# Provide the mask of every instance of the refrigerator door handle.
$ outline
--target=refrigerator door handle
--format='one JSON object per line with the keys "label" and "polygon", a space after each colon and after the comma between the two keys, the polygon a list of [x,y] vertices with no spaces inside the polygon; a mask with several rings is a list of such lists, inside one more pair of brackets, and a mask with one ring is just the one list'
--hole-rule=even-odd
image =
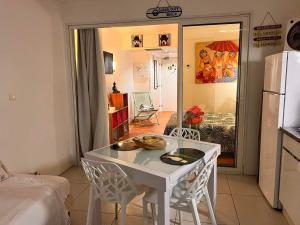
{"label": "refrigerator door handle", "polygon": [[270,91],[263,90],[263,93],[267,93],[273,95],[285,95],[285,93],[281,93]]}

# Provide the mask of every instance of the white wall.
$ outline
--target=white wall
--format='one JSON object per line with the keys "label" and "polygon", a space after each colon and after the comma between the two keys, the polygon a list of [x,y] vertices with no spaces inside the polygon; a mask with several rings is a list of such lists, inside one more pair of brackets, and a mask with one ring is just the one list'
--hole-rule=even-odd
{"label": "white wall", "polygon": [[133,118],[133,111],[131,98],[132,98],[131,94],[133,90],[133,61],[131,53],[126,51],[121,50],[122,41],[122,37],[114,29],[106,28],[101,30],[101,34],[103,50],[113,53],[114,61],[116,64],[115,70],[113,74],[109,74],[105,75],[107,92],[109,95],[112,91],[113,82],[116,82],[118,90],[123,93],[128,93],[129,109],[129,114],[130,118]]}
{"label": "white wall", "polygon": [[[66,78],[65,41],[63,25],[59,17],[57,5],[50,1],[42,0],[32,0],[20,1],[0,0],[0,27],[1,31],[0,48],[0,158],[11,171],[31,171],[38,170],[44,173],[59,174],[72,165],[72,152],[75,152],[70,129],[71,124],[69,107],[67,99]],[[17,96],[15,101],[9,101],[9,94]]]}
{"label": "white wall", "polygon": [[[201,17],[211,15],[235,14],[239,12],[251,12],[251,27],[260,24],[266,12],[270,11],[278,23],[283,23],[284,27],[289,18],[300,17],[300,0],[254,0],[250,1],[232,0],[223,1],[219,0],[202,1],[196,0],[179,0],[171,3],[180,5],[183,9],[183,13],[182,17]],[[106,0],[101,1],[95,0],[86,1],[78,0],[61,0],[64,19],[66,23],[73,24],[88,24],[109,22],[147,20],[145,13],[148,8],[155,6],[156,2],[145,0],[127,0],[125,5],[121,0],[110,1]],[[258,138],[261,92],[263,85],[264,56],[281,51],[284,46],[262,48],[258,49],[252,47],[253,41],[250,37],[249,68],[249,81],[247,85],[247,92],[248,90],[247,101],[248,107],[246,111],[248,116],[247,121],[247,133],[245,155],[246,161],[244,167],[247,174],[256,174],[258,161]],[[252,28],[249,33],[252,34]]]}
{"label": "white wall", "polygon": [[[171,111],[176,112],[177,110],[177,58],[173,57],[175,58],[171,58],[163,60],[162,61],[162,66],[161,71],[162,69],[161,78],[161,93],[162,107],[162,111]],[[172,70],[169,70],[168,66],[169,67],[173,65],[176,67],[176,71]]]}

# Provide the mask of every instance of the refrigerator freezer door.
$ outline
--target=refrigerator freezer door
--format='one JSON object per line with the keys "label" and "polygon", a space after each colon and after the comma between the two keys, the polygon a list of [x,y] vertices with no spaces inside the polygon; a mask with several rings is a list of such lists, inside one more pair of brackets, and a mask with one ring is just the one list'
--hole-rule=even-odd
{"label": "refrigerator freezer door", "polygon": [[278,208],[278,196],[280,165],[280,161],[281,139],[281,135],[279,129],[282,125],[283,117],[284,97],[286,96],[265,92],[263,94],[262,124],[261,129],[260,161],[259,178],[259,185],[264,195],[269,202],[273,208]]}
{"label": "refrigerator freezer door", "polygon": [[271,92],[284,94],[285,92],[286,71],[287,55],[286,51],[282,53],[276,54],[275,55],[267,56],[265,60],[265,64],[264,85],[264,91],[268,91]]}
{"label": "refrigerator freezer door", "polygon": [[284,126],[289,127],[300,127],[300,52],[288,52],[287,74],[286,87],[285,109],[284,116]]}

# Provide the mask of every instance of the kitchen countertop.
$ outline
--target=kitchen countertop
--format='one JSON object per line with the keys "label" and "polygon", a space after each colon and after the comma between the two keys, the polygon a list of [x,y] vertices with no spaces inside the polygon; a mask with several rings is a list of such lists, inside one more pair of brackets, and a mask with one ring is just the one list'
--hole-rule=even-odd
{"label": "kitchen countertop", "polygon": [[299,128],[286,127],[282,127],[284,128],[281,128],[282,132],[295,140],[300,143],[300,132]]}

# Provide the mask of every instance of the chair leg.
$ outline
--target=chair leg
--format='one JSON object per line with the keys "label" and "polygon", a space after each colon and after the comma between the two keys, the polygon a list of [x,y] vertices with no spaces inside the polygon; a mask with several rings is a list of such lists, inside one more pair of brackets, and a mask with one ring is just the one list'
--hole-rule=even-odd
{"label": "chair leg", "polygon": [[99,224],[101,225],[101,213],[98,212],[101,212],[101,200],[97,198],[95,198],[94,193],[94,187],[92,184],[90,188],[89,199],[89,203],[88,208],[87,219],[86,224],[88,225]]}
{"label": "chair leg", "polygon": [[121,213],[121,221],[120,225],[126,225],[126,204],[122,204]]}
{"label": "chair leg", "polygon": [[155,113],[156,120],[158,125],[160,125],[159,122],[157,114]]}
{"label": "chair leg", "polygon": [[192,210],[192,214],[195,225],[201,225],[200,219],[197,208],[197,204],[195,199],[192,199],[190,205],[190,206]]}
{"label": "chair leg", "polygon": [[143,219],[144,225],[147,225],[148,223],[147,217],[147,213],[148,207],[147,209],[148,205],[147,202],[143,200]]}
{"label": "chair leg", "polygon": [[118,203],[115,203],[115,219],[117,222],[118,218]]}
{"label": "chair leg", "polygon": [[157,220],[156,207],[154,203],[151,203],[151,208],[153,223],[153,225],[156,225],[157,224]]}
{"label": "chair leg", "polygon": [[206,197],[206,201],[208,208],[209,214],[210,216],[211,222],[213,225],[217,225],[214,212],[211,202],[208,191],[206,189],[204,192],[205,199]]}
{"label": "chair leg", "polygon": [[178,209],[179,217],[179,221],[180,225],[183,224],[182,216],[182,212],[179,210]]}

